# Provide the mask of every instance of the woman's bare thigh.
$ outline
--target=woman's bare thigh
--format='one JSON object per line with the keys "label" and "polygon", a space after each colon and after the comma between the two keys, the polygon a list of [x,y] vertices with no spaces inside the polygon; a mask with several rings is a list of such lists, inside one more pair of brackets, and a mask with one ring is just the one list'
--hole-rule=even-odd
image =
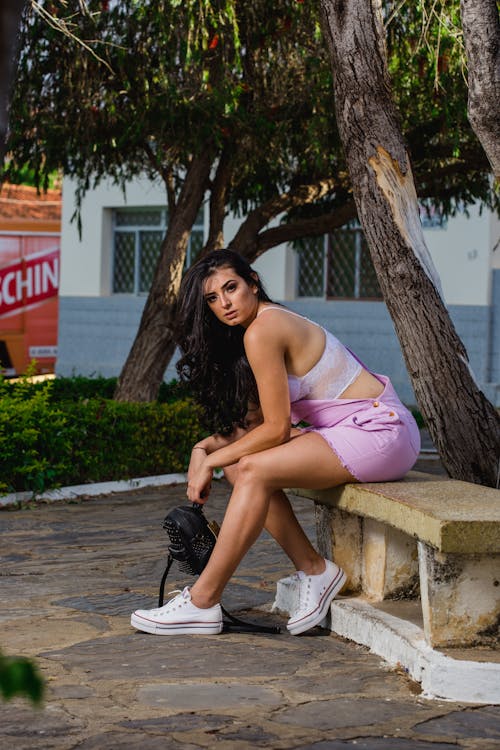
{"label": "woman's bare thigh", "polygon": [[250,464],[251,471],[269,487],[275,489],[281,489],[294,486],[312,489],[319,489],[345,483],[358,481],[344,466],[337,455],[323,438],[318,434],[310,432],[292,438],[289,442],[246,457],[246,462]]}

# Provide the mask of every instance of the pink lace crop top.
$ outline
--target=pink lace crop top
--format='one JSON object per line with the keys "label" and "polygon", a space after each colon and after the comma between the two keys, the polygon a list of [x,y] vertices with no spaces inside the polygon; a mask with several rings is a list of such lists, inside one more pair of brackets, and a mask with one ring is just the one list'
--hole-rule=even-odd
{"label": "pink lace crop top", "polygon": [[[362,369],[362,365],[340,341],[330,332],[322,328],[325,333],[325,348],[322,355],[316,364],[303,376],[288,375],[290,398],[291,403],[304,399],[311,400],[326,400],[337,399],[357,377]],[[284,307],[267,306],[260,310],[259,315],[268,310],[279,310],[299,317],[303,317]]]}

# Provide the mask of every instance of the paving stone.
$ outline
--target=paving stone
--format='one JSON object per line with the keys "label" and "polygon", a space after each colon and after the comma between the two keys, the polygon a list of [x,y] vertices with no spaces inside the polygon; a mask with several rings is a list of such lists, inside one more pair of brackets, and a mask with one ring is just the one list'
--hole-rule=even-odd
{"label": "paving stone", "polygon": [[79,684],[69,684],[65,685],[56,686],[50,690],[49,697],[50,700],[57,698],[82,699],[91,697],[95,695],[94,691],[90,688]]}
{"label": "paving stone", "polygon": [[152,706],[164,706],[169,709],[176,709],[211,710],[215,706],[219,709],[238,708],[238,709],[258,706],[278,706],[282,700],[282,694],[264,686],[238,683],[210,683],[206,684],[195,682],[193,683],[171,683],[148,685],[140,688],[137,693],[138,702]]}
{"label": "paving stone", "polygon": [[457,750],[457,744],[427,742],[399,737],[387,737],[376,737],[358,738],[350,740],[328,740],[306,745],[296,746],[293,750],[345,750],[350,747],[353,750]]}
{"label": "paving stone", "polygon": [[252,725],[240,727],[237,731],[220,731],[217,735],[217,740],[222,741],[231,741],[246,742],[250,743],[254,746],[261,746],[270,742],[279,740],[279,735],[268,732],[258,726]]}
{"label": "paving stone", "polygon": [[[368,667],[364,669],[357,668],[351,671],[341,667],[341,663],[337,662],[334,669],[319,667],[316,676],[296,676],[292,684],[288,682],[280,682],[276,684],[293,689],[294,693],[320,698],[324,696],[369,693],[376,692],[380,693],[381,682],[384,681],[387,686],[387,693],[400,694],[401,685],[394,685],[393,675],[384,675],[380,673],[380,669],[371,671]],[[343,664],[350,664],[347,660]]]}
{"label": "paving stone", "polygon": [[86,739],[78,744],[78,750],[199,750],[199,745],[187,743],[179,742],[170,737],[154,735],[145,735],[141,732],[133,733],[107,732]]}
{"label": "paving stone", "polygon": [[254,635],[182,636],[160,637],[131,631],[131,635],[120,635],[88,640],[60,650],[44,651],[43,657],[61,662],[66,669],[83,668],[101,678],[125,679],[131,675],[138,679],[163,676],[161,670],[168,669],[168,676],[183,679],[195,673],[198,679],[210,679],[225,678],[241,674],[243,663],[245,677],[290,675],[324,649],[317,638],[302,639],[305,646],[296,650],[289,635]]}
{"label": "paving stone", "polygon": [[76,597],[71,597],[51,602],[56,606],[76,609],[85,612],[95,612],[104,615],[114,616],[118,615],[125,616],[130,616],[135,609],[150,607],[152,606],[150,597],[132,592],[125,592],[117,594],[99,594]]}
{"label": "paving stone", "polygon": [[110,627],[107,622],[106,618],[98,614],[90,613],[83,613],[78,616],[78,619],[72,618],[73,621],[82,624],[86,624],[90,625],[99,631],[104,632],[109,631]]}
{"label": "paving stone", "polygon": [[361,698],[354,700],[347,698],[341,698],[334,700],[321,700],[307,703],[276,713],[273,720],[282,723],[323,730],[342,728],[383,725],[388,722],[401,719],[409,716],[418,717],[419,713],[426,714],[427,710],[421,706],[410,703],[400,703],[393,701],[377,700]]}
{"label": "paving stone", "polygon": [[234,719],[221,715],[210,715],[198,713],[180,713],[174,715],[151,719],[139,719],[120,722],[120,726],[133,730],[141,730],[149,734],[156,733],[163,734],[171,732],[185,732],[200,729],[206,730],[221,729],[234,724]]}
{"label": "paving stone", "polygon": [[[6,566],[6,564],[11,563],[16,563],[27,560],[31,557],[27,554],[21,554],[11,553],[13,554],[2,555],[2,566]],[[5,534],[5,529],[4,532]]]}
{"label": "paving stone", "polygon": [[500,706],[493,707],[460,711],[454,711],[444,716],[428,720],[424,723],[416,725],[415,730],[420,734],[427,734],[439,737],[445,736],[449,738],[467,737],[474,738],[485,738],[497,740],[500,748]]}
{"label": "paving stone", "polygon": [[44,743],[46,738],[65,737],[69,735],[74,735],[84,727],[84,723],[77,719],[69,716],[58,707],[53,706],[42,708],[33,708],[28,704],[10,703],[0,704],[0,737],[9,738],[4,746],[0,741],[0,747],[18,747],[18,743],[27,738],[35,738],[40,743],[38,747],[45,747]]}

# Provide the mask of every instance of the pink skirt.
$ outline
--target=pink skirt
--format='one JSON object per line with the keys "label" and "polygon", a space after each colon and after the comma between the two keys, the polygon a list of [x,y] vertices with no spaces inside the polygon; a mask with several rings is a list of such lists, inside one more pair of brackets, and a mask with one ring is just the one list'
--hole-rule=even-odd
{"label": "pink skirt", "polygon": [[377,378],[384,384],[384,390],[377,399],[333,399],[324,401],[303,399],[292,403],[292,423],[306,422],[309,426],[302,428],[304,432],[316,432],[322,436],[339,458],[345,468],[361,482],[380,482],[401,479],[413,466],[420,452],[420,433],[413,415],[401,402],[388,378],[377,374]]}

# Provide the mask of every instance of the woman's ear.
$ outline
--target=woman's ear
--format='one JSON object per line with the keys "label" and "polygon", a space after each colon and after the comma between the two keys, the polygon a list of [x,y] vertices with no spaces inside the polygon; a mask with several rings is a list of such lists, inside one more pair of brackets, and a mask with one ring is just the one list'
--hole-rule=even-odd
{"label": "woman's ear", "polygon": [[259,277],[257,273],[255,272],[251,272],[251,275],[254,280],[255,280],[256,284],[256,285],[253,289],[254,294],[258,293],[258,287]]}

